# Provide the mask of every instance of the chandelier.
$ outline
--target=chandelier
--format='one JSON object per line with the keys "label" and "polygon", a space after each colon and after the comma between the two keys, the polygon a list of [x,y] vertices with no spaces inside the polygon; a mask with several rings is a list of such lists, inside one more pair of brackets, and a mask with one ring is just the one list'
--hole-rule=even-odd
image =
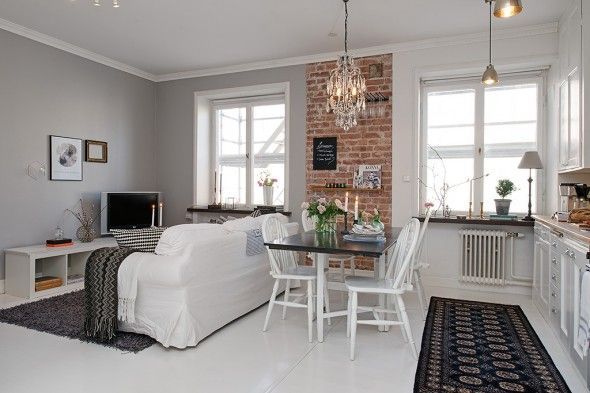
{"label": "chandelier", "polygon": [[365,80],[361,73],[360,69],[356,66],[353,58],[349,57],[348,52],[348,11],[347,4],[349,0],[343,0],[345,7],[345,28],[344,53],[337,61],[336,68],[331,71],[327,87],[327,92],[329,96],[326,105],[326,111],[335,113],[337,126],[342,128],[346,131],[357,125],[357,116],[360,111],[365,109],[365,99],[366,87]]}
{"label": "chandelier", "polygon": [[[113,8],[119,8],[120,6],[119,0],[112,0],[112,4]],[[101,6],[101,1],[99,0],[93,0],[92,3],[95,6]]]}

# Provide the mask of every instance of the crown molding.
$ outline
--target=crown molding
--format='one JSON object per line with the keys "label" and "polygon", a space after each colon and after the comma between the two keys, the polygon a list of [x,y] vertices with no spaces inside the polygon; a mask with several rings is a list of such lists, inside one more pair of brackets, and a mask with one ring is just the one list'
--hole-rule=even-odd
{"label": "crown molding", "polygon": [[0,29],[2,29],[44,44],[84,58],[109,67],[140,77],[152,81],[156,82],[156,76],[150,73],[112,59],[87,50],[69,43],[6,20],[0,18]]}
{"label": "crown molding", "polygon": [[[290,66],[335,60],[342,52],[329,52],[312,55],[294,57],[219,67],[215,67],[190,71],[156,75],[156,82],[160,82],[241,72]],[[488,33],[475,33],[461,35],[385,45],[353,50],[349,52],[355,57],[362,57],[429,49],[437,47],[454,46],[485,42],[489,39]],[[558,22],[529,26],[519,28],[499,30],[495,32],[494,41],[558,33]]]}
{"label": "crown molding", "polygon": [[[0,19],[0,28],[7,31],[107,66],[151,81],[156,82],[161,82],[200,77],[218,75],[306,64],[333,60],[339,56],[342,52],[331,52],[263,61],[219,67],[206,68],[183,72],[156,75],[101,55],[1,18]],[[463,45],[488,41],[488,33],[475,33],[438,38],[384,45],[353,50],[349,52],[356,57],[361,57],[428,49],[439,47]],[[495,31],[494,41],[558,33],[558,22]]]}

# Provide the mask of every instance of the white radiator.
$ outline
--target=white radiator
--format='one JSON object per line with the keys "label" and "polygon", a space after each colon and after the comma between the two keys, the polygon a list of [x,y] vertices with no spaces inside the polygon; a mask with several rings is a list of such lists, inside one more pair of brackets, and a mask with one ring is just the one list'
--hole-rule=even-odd
{"label": "white radiator", "polygon": [[462,252],[459,275],[460,281],[464,282],[491,285],[505,285],[506,273],[506,242],[507,232],[503,231],[483,230],[470,230],[460,230]]}

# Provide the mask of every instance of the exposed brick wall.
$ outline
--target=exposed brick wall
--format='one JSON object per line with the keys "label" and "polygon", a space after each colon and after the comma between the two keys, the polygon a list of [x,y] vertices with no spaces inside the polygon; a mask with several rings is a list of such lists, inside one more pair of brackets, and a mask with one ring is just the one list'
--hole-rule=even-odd
{"label": "exposed brick wall", "polygon": [[[392,183],[392,111],[391,102],[385,106],[385,114],[381,117],[359,118],[357,126],[345,131],[335,125],[335,117],[333,113],[327,113],[325,109],[327,96],[326,86],[330,70],[335,67],[335,62],[324,62],[306,65],[307,101],[306,130],[307,134],[306,157],[306,195],[308,200],[322,196],[332,199],[337,198],[344,200],[344,191],[313,191],[310,185],[323,185],[328,182],[343,183],[352,186],[354,172],[359,164],[382,165],[382,180],[383,190],[379,192],[359,192],[359,210],[372,211],[375,207],[379,209],[385,224],[391,223]],[[390,97],[392,92],[392,54],[358,58],[357,63],[366,79],[368,92],[378,92]],[[327,137],[335,135],[338,139],[338,156],[337,169],[333,171],[313,171],[313,137]],[[369,64],[383,63],[383,77],[369,79]],[[373,269],[372,260],[356,258],[363,269]],[[349,195],[349,210],[353,209],[355,192]]]}

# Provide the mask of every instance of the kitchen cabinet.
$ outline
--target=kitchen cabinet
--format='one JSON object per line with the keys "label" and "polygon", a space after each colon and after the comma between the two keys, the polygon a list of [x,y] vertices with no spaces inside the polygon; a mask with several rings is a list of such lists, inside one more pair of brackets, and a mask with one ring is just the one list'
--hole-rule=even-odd
{"label": "kitchen cabinet", "polygon": [[581,278],[585,271],[585,267],[588,262],[587,255],[589,248],[589,243],[582,242],[556,227],[547,226],[536,221],[534,231],[535,236],[534,247],[534,269],[533,291],[532,295],[534,303],[552,330],[555,336],[576,367],[584,379],[590,382],[588,370],[588,358],[583,356],[582,350],[577,343],[577,331],[579,320]]}
{"label": "kitchen cabinet", "polygon": [[[560,164],[559,168],[561,172],[577,170],[590,167],[590,141],[585,144],[584,132],[582,120],[583,114],[583,93],[582,89],[583,73],[587,68],[590,73],[590,65],[586,67],[583,63],[583,35],[585,31],[583,26],[581,0],[576,0],[573,4],[566,16],[560,23],[559,48],[560,67],[559,98],[559,142]],[[590,25],[586,29],[590,31]],[[590,37],[585,40],[590,41]]]}

